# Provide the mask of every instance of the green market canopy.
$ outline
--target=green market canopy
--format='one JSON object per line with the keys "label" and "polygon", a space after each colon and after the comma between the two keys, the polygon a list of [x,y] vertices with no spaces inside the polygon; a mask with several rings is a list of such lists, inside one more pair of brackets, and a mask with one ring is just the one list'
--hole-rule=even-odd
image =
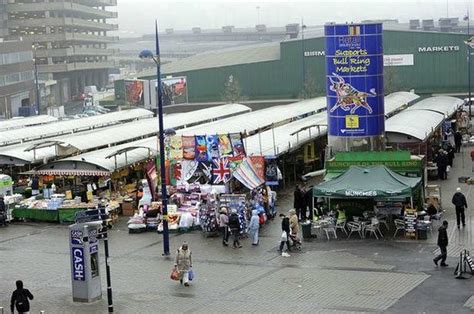
{"label": "green market canopy", "polygon": [[421,184],[421,178],[415,178],[402,176],[382,165],[380,166],[374,166],[366,167],[352,166],[347,171],[335,178],[329,181],[321,183],[313,188],[313,197],[319,197],[342,198],[404,198],[411,197],[413,193]]}

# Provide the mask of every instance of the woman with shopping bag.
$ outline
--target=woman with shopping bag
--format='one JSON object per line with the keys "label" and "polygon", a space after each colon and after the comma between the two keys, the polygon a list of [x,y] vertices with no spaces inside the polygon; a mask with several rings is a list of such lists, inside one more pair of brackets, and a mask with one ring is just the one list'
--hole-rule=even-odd
{"label": "woman with shopping bag", "polygon": [[188,245],[186,241],[184,241],[181,247],[177,251],[175,262],[175,267],[179,273],[179,277],[180,283],[187,287],[189,286],[189,273],[192,272],[192,253],[189,249]]}

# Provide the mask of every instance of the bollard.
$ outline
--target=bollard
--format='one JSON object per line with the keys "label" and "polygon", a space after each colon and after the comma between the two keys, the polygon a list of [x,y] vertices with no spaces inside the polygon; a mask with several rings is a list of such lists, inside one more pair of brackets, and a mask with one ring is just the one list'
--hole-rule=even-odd
{"label": "bollard", "polygon": [[45,311],[41,310],[40,313],[41,314],[45,314]]}
{"label": "bollard", "polygon": [[4,308],[2,307],[0,307],[0,314],[4,314]]}

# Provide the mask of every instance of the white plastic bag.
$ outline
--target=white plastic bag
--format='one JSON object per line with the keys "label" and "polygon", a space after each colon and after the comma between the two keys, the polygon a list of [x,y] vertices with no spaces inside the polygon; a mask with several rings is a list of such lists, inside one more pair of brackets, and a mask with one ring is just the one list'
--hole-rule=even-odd
{"label": "white plastic bag", "polygon": [[281,235],[281,240],[282,242],[286,242],[288,240],[288,236],[286,231],[283,231]]}
{"label": "white plastic bag", "polygon": [[446,173],[447,171],[449,174],[451,167],[449,164],[446,169]]}

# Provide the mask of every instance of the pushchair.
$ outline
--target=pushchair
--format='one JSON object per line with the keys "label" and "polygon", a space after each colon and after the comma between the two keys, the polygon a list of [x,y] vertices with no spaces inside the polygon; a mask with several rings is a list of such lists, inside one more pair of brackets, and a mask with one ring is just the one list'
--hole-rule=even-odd
{"label": "pushchair", "polygon": [[290,233],[289,236],[290,246],[292,250],[296,249],[297,250],[301,250],[302,241],[301,241],[299,237],[295,234]]}

